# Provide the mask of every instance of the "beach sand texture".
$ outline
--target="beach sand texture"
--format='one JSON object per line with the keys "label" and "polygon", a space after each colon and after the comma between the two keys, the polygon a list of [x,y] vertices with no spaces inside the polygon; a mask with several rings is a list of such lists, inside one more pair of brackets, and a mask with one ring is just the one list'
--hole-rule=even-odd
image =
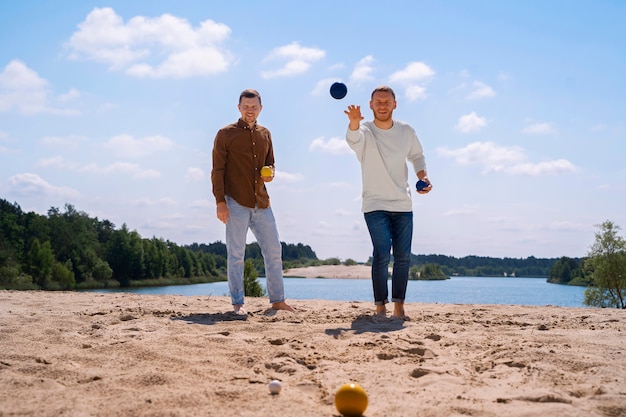
{"label": "beach sand texture", "polygon": [[[626,416],[626,318],[622,310],[605,309],[493,305],[406,304],[411,322],[373,316],[373,303],[314,300],[288,300],[298,312],[270,311],[267,298],[246,298],[248,317],[233,316],[228,297],[197,297],[75,292],[0,291],[0,416],[328,416],[339,416],[332,401],[338,386],[351,381],[362,385],[370,397],[365,417],[450,416]],[[267,383],[274,379],[283,381],[280,395],[270,395]]]}

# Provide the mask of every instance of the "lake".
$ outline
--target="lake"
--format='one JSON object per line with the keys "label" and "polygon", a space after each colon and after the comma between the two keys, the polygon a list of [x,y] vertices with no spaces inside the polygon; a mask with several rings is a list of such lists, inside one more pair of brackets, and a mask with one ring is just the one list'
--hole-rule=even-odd
{"label": "lake", "polygon": [[[506,304],[542,306],[547,305],[570,307],[583,307],[584,287],[559,285],[547,283],[546,278],[478,277],[454,277],[443,281],[408,281],[406,302],[457,304]],[[365,279],[284,278],[286,298],[303,300],[316,299],[343,301],[373,301],[372,281]],[[129,292],[143,294],[153,294],[195,296],[229,296],[229,291],[227,282],[200,284],[106,290],[95,290],[102,292]],[[259,282],[265,289],[265,278],[259,278]]]}

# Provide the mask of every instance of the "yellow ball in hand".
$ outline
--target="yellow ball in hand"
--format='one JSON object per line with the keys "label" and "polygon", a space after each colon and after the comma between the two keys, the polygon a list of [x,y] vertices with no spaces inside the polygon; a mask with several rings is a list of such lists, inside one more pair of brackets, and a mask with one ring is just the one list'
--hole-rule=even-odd
{"label": "yellow ball in hand", "polygon": [[273,173],[272,168],[268,166],[265,166],[261,168],[260,173],[262,177],[271,177]]}
{"label": "yellow ball in hand", "polygon": [[346,417],[359,417],[363,415],[368,405],[368,397],[366,392],[360,385],[353,383],[341,385],[335,395],[334,403],[339,413]]}

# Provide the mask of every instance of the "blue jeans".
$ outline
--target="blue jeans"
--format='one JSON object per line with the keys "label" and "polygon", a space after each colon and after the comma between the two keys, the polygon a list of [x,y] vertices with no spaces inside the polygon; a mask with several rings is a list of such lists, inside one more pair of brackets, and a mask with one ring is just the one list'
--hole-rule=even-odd
{"label": "blue jeans", "polygon": [[385,305],[388,301],[388,282],[390,255],[392,249],[393,251],[392,290],[391,302],[404,302],[408,280],[413,226],[413,212],[406,212],[373,211],[363,214],[369,231],[373,246],[372,279],[375,305]]}
{"label": "blue jeans", "polygon": [[229,212],[228,222],[226,226],[227,270],[229,288],[233,305],[239,305],[244,304],[244,261],[247,232],[251,229],[261,249],[265,267],[267,292],[271,303],[284,302],[284,291],[282,269],[282,248],[279,238],[276,223],[271,208],[261,209],[242,206],[230,197],[226,195],[226,202]]}

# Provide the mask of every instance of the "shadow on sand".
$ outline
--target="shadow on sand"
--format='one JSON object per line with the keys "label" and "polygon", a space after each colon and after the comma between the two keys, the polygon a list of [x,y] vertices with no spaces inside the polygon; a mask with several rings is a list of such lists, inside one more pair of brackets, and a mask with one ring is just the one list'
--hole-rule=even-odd
{"label": "shadow on sand", "polygon": [[356,334],[360,334],[368,332],[381,333],[397,331],[404,329],[404,320],[396,318],[374,315],[360,315],[354,319],[350,328],[337,328],[325,330],[325,333],[336,338],[337,338],[344,332],[350,331]]}
{"label": "shadow on sand", "polygon": [[224,313],[216,313],[196,314],[192,314],[185,316],[171,318],[174,320],[186,321],[190,323],[196,324],[211,325],[221,322],[234,321],[246,321],[248,317],[247,315],[240,315],[233,312],[228,312]]}

